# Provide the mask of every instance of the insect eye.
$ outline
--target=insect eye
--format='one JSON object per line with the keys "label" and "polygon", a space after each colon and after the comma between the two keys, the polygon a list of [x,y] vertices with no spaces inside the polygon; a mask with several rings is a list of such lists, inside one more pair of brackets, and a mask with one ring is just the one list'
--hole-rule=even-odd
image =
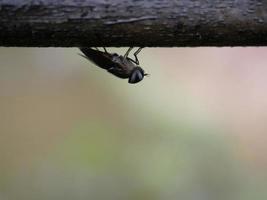
{"label": "insect eye", "polygon": [[132,84],[139,82],[143,79],[144,75],[142,71],[139,69],[135,69],[137,70],[134,70],[129,79],[128,82]]}

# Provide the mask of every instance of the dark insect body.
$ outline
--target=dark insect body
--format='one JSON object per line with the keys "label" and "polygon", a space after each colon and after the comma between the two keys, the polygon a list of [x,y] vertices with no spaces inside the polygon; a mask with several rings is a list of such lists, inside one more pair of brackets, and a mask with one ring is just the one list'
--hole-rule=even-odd
{"label": "dark insect body", "polygon": [[98,48],[94,49],[86,47],[82,47],[81,49],[80,47],[81,52],[85,55],[81,55],[95,64],[99,67],[104,69],[106,70],[117,77],[124,79],[128,79],[128,83],[134,84],[139,82],[145,78],[143,77],[149,75],[144,72],[144,71],[139,65],[139,61],[137,57],[137,55],[142,49],[143,48],[139,48],[134,54],[135,58],[135,60],[132,59],[128,57],[129,54],[133,47],[130,47],[124,56],[119,55],[115,53],[112,54],[107,52],[106,48],[104,48],[104,52],[98,50]]}

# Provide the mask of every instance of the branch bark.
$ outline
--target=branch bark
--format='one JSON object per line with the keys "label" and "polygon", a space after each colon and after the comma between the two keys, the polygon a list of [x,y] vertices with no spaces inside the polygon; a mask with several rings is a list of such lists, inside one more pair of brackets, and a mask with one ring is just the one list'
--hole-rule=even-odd
{"label": "branch bark", "polygon": [[44,47],[103,46],[148,46],[152,47],[191,46],[263,46],[267,45],[267,0],[261,0],[145,0],[32,0],[0,0],[0,46],[21,46]]}

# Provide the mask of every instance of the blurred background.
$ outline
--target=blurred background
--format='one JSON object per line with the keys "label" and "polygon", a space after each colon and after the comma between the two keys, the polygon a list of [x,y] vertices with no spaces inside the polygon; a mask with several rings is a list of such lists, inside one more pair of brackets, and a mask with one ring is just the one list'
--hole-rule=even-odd
{"label": "blurred background", "polygon": [[[119,79],[92,64],[77,54],[78,48],[0,48],[0,200],[74,200],[96,199],[101,200],[136,200],[173,200],[178,199],[201,200],[230,200],[267,199],[267,144],[267,69],[266,48],[145,48],[139,55],[142,67],[151,75],[138,84],[130,86],[126,80]],[[109,48],[111,52],[125,53],[125,48]]]}

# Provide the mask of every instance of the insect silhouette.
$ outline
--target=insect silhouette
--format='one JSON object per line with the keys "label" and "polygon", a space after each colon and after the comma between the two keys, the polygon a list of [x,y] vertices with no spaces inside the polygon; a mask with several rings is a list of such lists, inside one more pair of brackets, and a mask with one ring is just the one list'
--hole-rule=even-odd
{"label": "insect silhouette", "polygon": [[84,47],[80,48],[81,52],[85,55],[79,54],[82,56],[97,65],[97,66],[106,70],[117,77],[124,79],[128,79],[128,83],[133,84],[137,83],[143,80],[144,77],[148,75],[144,71],[139,65],[139,61],[137,56],[140,52],[142,49],[142,47],[137,50],[134,54],[135,60],[132,59],[128,57],[130,52],[133,48],[134,47],[130,47],[127,51],[124,56],[120,55],[116,53],[108,53],[105,47],[104,48],[104,52],[101,51],[97,48],[95,49],[87,47]]}

